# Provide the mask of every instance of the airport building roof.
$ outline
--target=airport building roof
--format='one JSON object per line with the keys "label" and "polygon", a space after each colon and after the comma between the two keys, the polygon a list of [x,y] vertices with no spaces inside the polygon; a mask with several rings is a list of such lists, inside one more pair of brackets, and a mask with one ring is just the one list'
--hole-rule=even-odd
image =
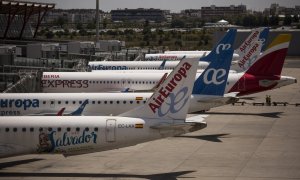
{"label": "airport building roof", "polygon": [[6,39],[7,38],[16,38],[21,39],[24,32],[24,31],[28,25],[29,20],[32,15],[36,15],[37,17],[37,21],[33,37],[35,37],[38,29],[40,25],[41,21],[44,17],[46,13],[50,10],[55,8],[55,4],[51,3],[43,3],[23,1],[0,0],[0,18],[1,24],[4,24],[0,28],[0,38]]}

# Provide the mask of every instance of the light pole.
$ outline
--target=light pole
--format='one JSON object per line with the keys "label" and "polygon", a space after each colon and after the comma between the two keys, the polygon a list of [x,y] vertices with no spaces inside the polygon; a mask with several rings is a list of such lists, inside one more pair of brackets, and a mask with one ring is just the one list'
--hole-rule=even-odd
{"label": "light pole", "polygon": [[99,40],[99,23],[100,19],[99,14],[99,0],[96,0],[96,42],[100,41]]}

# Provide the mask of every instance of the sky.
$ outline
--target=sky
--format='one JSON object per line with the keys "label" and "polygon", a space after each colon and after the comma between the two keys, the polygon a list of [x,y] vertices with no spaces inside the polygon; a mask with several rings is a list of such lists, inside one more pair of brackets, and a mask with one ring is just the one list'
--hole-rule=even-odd
{"label": "sky", "polygon": [[[264,8],[268,8],[273,3],[277,3],[281,6],[289,7],[293,7],[296,5],[300,5],[300,0],[100,0],[100,9],[105,11],[109,11],[115,9],[122,8],[120,9],[129,8],[156,8],[170,10],[173,12],[179,12],[184,9],[199,9],[203,6],[207,6],[214,5],[221,6],[238,5],[242,4],[247,6],[247,9],[250,9],[260,11],[264,10]],[[56,3],[56,9],[76,9],[80,8],[85,9],[95,9],[96,0],[27,0],[29,1],[49,3]]]}

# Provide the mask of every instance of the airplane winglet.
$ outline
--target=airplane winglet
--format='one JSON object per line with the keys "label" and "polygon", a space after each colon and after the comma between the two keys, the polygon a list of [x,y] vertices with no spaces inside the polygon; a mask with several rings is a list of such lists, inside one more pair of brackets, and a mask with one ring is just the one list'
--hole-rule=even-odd
{"label": "airplane winglet", "polygon": [[85,107],[88,103],[88,99],[86,99],[80,106],[78,109],[71,113],[70,112],[70,116],[81,116],[83,111]]}

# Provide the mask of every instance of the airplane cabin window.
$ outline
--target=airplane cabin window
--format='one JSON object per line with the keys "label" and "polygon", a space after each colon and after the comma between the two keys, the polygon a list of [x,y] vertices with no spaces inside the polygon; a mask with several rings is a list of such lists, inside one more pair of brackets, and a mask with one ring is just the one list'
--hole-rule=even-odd
{"label": "airplane cabin window", "polygon": [[33,132],[34,130],[34,128],[32,126],[30,129],[30,132]]}
{"label": "airplane cabin window", "polygon": [[66,130],[69,132],[71,129],[69,126]]}
{"label": "airplane cabin window", "polygon": [[95,101],[92,101],[92,104],[95,104]]}
{"label": "airplane cabin window", "polygon": [[25,132],[26,132],[26,128],[22,128],[22,131]]}
{"label": "airplane cabin window", "polygon": [[43,104],[46,104],[46,101],[43,101]]}
{"label": "airplane cabin window", "polygon": [[61,130],[60,126],[59,128],[58,126],[57,131],[60,132]]}
{"label": "airplane cabin window", "polygon": [[110,101],[110,104],[113,104],[113,101]]}
{"label": "airplane cabin window", "polygon": [[141,103],[139,102],[141,101],[136,101],[137,104]]}
{"label": "airplane cabin window", "polygon": [[40,127],[39,130],[39,132],[42,132],[43,130],[44,129]]}
{"label": "airplane cabin window", "polygon": [[116,101],[117,104],[119,104],[119,101]]}
{"label": "airplane cabin window", "polygon": [[80,128],[78,127],[77,126],[76,131],[80,131]]}
{"label": "airplane cabin window", "polygon": [[58,104],[61,104],[61,101],[58,101]]}
{"label": "airplane cabin window", "polygon": [[133,104],[133,101],[130,101],[130,104]]}
{"label": "airplane cabin window", "polygon": [[123,101],[123,104],[126,104],[126,101]]}
{"label": "airplane cabin window", "polygon": [[51,101],[51,104],[54,104],[54,101]]}
{"label": "airplane cabin window", "polygon": [[68,104],[70,102],[66,101],[65,100],[65,104]]}
{"label": "airplane cabin window", "polygon": [[143,101],[144,105],[146,102],[147,101]]}
{"label": "airplane cabin window", "polygon": [[50,127],[49,126],[48,131],[52,131],[52,128]]}
{"label": "airplane cabin window", "polygon": [[17,132],[17,128],[13,128],[13,131],[16,132]]}
{"label": "airplane cabin window", "polygon": [[89,131],[89,128],[87,127],[86,126],[85,131]]}
{"label": "airplane cabin window", "polygon": [[9,132],[9,128],[5,128],[5,131],[8,132]]}
{"label": "airplane cabin window", "polygon": [[98,129],[97,126],[96,128],[95,126],[94,131],[96,131],[97,133]]}
{"label": "airplane cabin window", "polygon": [[79,104],[82,104],[82,101],[79,101]]}
{"label": "airplane cabin window", "polygon": [[101,101],[98,101],[98,104],[101,104]]}
{"label": "airplane cabin window", "polygon": [[76,104],[76,101],[73,101],[73,104]]}
{"label": "airplane cabin window", "polygon": [[104,101],[104,104],[107,104],[107,101]]}

